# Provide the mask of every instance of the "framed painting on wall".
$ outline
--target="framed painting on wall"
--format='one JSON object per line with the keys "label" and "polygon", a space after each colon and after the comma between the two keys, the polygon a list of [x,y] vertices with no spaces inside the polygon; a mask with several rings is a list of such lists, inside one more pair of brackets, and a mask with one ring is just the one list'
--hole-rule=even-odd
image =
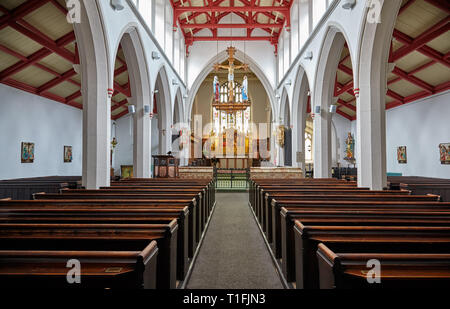
{"label": "framed painting on wall", "polygon": [[399,146],[397,150],[397,155],[398,163],[401,164],[406,164],[407,162],[407,157],[406,146]]}
{"label": "framed painting on wall", "polygon": [[440,145],[439,143],[440,158],[441,164],[450,164],[450,143],[441,143]]}
{"label": "framed painting on wall", "polygon": [[133,165],[121,165],[121,177],[122,179],[129,178],[133,178]]}
{"label": "framed painting on wall", "polygon": [[72,151],[72,146],[64,146],[64,163],[71,163],[73,158]]}
{"label": "framed painting on wall", "polygon": [[35,145],[34,143],[26,142],[22,142],[21,145],[21,163],[33,163],[34,161],[34,151]]}

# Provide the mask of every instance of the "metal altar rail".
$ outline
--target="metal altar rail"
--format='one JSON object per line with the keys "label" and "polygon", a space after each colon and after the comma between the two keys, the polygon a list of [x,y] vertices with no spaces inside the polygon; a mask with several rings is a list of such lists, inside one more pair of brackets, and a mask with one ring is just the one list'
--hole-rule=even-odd
{"label": "metal altar rail", "polygon": [[245,168],[240,169],[234,168],[214,168],[214,176],[216,188],[219,191],[247,191],[249,184],[248,182],[250,174],[250,168],[243,169]]}

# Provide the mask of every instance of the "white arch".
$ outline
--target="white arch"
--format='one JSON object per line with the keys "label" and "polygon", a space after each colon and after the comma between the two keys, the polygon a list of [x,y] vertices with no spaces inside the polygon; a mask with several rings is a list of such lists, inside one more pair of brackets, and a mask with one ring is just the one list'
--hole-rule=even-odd
{"label": "white arch", "polygon": [[279,118],[280,119],[278,119],[280,123],[286,125],[290,125],[290,120],[292,119],[286,119],[286,113],[289,112],[290,107],[290,103],[287,89],[285,88],[287,87],[283,87],[282,96],[281,95],[279,114],[278,112]]}
{"label": "white arch", "polygon": [[[283,87],[280,104],[279,113],[278,111],[279,118],[274,120],[276,121],[275,122],[279,124],[279,125],[290,126],[290,105],[288,93],[286,87]],[[277,146],[278,149],[277,154],[278,152],[278,158],[277,163],[280,167],[285,165],[285,150],[286,146],[282,147]]]}
{"label": "white arch", "polygon": [[145,114],[144,109],[145,104],[151,106],[151,88],[145,55],[141,39],[135,27],[127,28],[123,33],[123,36],[120,41],[124,54],[128,70],[130,88],[132,96],[130,99],[131,103],[136,106],[136,113],[132,116],[134,124],[133,127],[134,132],[133,137],[133,159],[134,173],[135,177],[146,178],[150,178],[151,161],[150,157],[151,149],[151,122],[149,116]]}
{"label": "white arch", "polygon": [[184,119],[184,113],[183,98],[181,90],[181,87],[178,87],[176,93],[173,106],[174,106],[173,115],[173,122],[174,124],[177,122],[182,122]]}
{"label": "white arch", "polygon": [[317,178],[326,178],[331,177],[331,168],[332,163],[331,150],[332,146],[331,139],[331,115],[329,112],[329,105],[333,102],[334,94],[335,79],[338,66],[344,45],[346,41],[344,34],[337,26],[330,25],[328,29],[322,45],[321,52],[317,66],[313,96],[313,107],[320,106],[321,110],[320,114],[315,114],[314,121],[314,176]]}
{"label": "white arch", "polygon": [[[200,87],[207,75],[212,72],[214,63],[222,62],[228,59],[228,55],[226,51],[222,51],[218,56],[212,58],[203,69],[199,74],[195,80],[189,92],[188,102],[187,102],[185,115],[186,115],[185,121],[189,124],[192,114],[192,109],[195,97]],[[243,63],[245,58],[245,62],[249,63],[250,70],[256,75],[261,82],[266,91],[268,97],[271,105],[272,113],[272,119],[276,119],[277,114],[276,101],[274,91],[269,81],[262,70],[253,59],[239,50],[236,50],[235,58]]]}
{"label": "white arch", "polygon": [[171,148],[171,137],[172,113],[172,108],[169,82],[167,73],[164,63],[160,68],[158,72],[154,87],[154,91],[159,90],[156,94],[156,102],[153,104],[157,104],[158,116],[159,142],[159,150],[160,154],[166,154]]}
{"label": "white arch", "polygon": [[299,66],[297,72],[294,87],[291,118],[292,118],[291,122],[293,126],[292,143],[293,159],[297,157],[297,152],[301,153],[300,162],[297,162],[297,159],[294,160],[293,165],[305,169],[305,131],[307,115],[308,93],[309,92],[311,98],[310,82],[307,73],[302,66]]}

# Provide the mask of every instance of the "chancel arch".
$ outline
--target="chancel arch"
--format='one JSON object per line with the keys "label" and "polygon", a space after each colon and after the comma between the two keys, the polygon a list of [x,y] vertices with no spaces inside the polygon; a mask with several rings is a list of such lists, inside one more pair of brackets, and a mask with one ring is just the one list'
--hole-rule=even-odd
{"label": "chancel arch", "polygon": [[[206,142],[210,141],[216,157],[219,161],[219,166],[223,167],[240,168],[249,167],[254,161],[260,164],[270,159],[271,105],[270,95],[266,90],[264,83],[253,70],[253,64],[249,63],[248,71],[244,67],[243,59],[236,56],[233,64],[236,68],[234,72],[233,80],[230,84],[228,69],[214,70],[213,64],[205,70],[206,75],[198,87],[194,85],[191,94],[194,98],[192,103],[191,118],[191,129],[194,130],[194,115],[201,116],[203,130],[202,135],[202,149]],[[231,102],[241,109],[232,111],[223,107]],[[217,64],[226,67],[229,63],[229,59],[225,58]],[[191,151],[191,159],[200,159],[194,157],[194,151]],[[229,139],[235,139],[234,145],[231,145]],[[258,151],[259,147],[265,147],[263,152]],[[217,101],[215,94],[216,84],[217,82]],[[220,155],[220,147],[223,151]],[[215,103],[219,104],[213,107]],[[195,96],[193,94],[196,89]],[[210,144],[206,144],[208,148]]]}

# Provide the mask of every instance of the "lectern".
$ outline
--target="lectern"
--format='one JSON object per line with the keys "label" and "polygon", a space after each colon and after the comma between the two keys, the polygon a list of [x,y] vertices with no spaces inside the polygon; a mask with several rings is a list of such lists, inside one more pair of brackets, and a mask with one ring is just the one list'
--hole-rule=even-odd
{"label": "lectern", "polygon": [[154,162],[154,178],[174,178],[179,177],[179,169],[178,171],[179,163],[179,159],[171,155],[154,155],[153,157],[152,155]]}

